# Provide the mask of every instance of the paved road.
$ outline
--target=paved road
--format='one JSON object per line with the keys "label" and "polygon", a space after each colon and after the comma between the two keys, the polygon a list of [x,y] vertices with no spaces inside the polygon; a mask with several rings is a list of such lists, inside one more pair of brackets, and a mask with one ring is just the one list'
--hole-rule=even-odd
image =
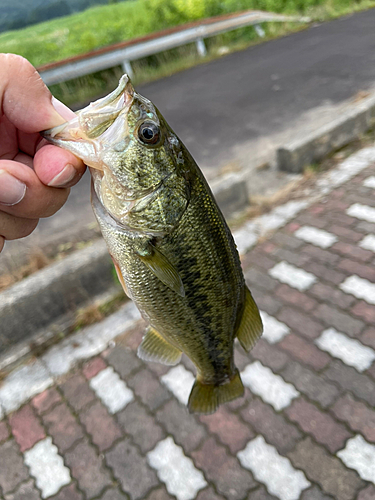
{"label": "paved road", "polygon": [[236,363],[246,387],[245,396],[222,407],[213,415],[199,417],[188,413],[186,403],[194,378],[192,365],[185,356],[176,367],[143,362],[135,354],[143,332],[130,303],[101,323],[80,331],[47,350],[39,359],[20,367],[1,381],[0,389],[0,500],[211,500],[373,500],[375,496],[375,369],[374,259],[375,254],[373,214],[375,148],[368,148],[347,161],[345,168],[335,171],[326,187],[336,186],[326,198],[303,210],[289,223],[244,256],[243,265],[246,279],[263,314],[265,334],[248,356],[236,345]]}
{"label": "paved road", "polygon": [[[209,179],[215,177],[221,169],[230,163],[242,168],[248,168],[272,159],[276,147],[297,134],[326,123],[340,112],[354,96],[375,86],[375,9],[313,27],[280,39],[261,44],[146,85],[140,86],[138,90],[153,101],[188,147]],[[74,229],[85,228],[93,219],[89,202],[89,175],[79,185],[74,189],[67,205],[57,216],[42,222],[34,236],[26,240],[29,246],[43,245],[50,240],[62,238]],[[270,184],[279,183],[278,177],[285,175],[270,171],[257,176],[254,190],[265,190]],[[15,243],[8,246],[7,256],[11,252],[16,255],[20,245]]]}

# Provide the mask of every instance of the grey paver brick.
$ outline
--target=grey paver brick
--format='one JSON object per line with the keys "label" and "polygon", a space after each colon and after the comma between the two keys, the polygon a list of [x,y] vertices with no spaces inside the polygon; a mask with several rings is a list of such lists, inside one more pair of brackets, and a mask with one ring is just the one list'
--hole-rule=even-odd
{"label": "grey paver brick", "polygon": [[370,442],[375,443],[375,411],[367,407],[363,402],[355,400],[351,394],[345,394],[344,396],[337,400],[332,409],[332,411],[337,418],[347,423],[353,431],[358,431]]}
{"label": "grey paver brick", "polygon": [[112,488],[108,490],[100,497],[100,500],[128,500],[129,497],[123,493],[117,488]]}
{"label": "grey paver brick", "polygon": [[113,416],[109,414],[107,410],[101,402],[97,401],[87,409],[80,413],[80,419],[91,437],[94,444],[98,446],[99,450],[102,451],[109,449],[116,440],[123,436],[120,428]]}
{"label": "grey paver brick", "polygon": [[285,284],[282,284],[276,289],[275,294],[280,300],[295,307],[299,308],[307,312],[308,312],[316,308],[318,304],[317,301],[309,297],[304,293],[298,291]]}
{"label": "grey paver brick", "polygon": [[55,407],[49,412],[43,415],[43,420],[48,430],[48,433],[52,436],[54,443],[58,447],[60,452],[63,452],[69,448],[78,440],[83,437],[83,431],[81,427],[77,422],[65,403],[62,403]]}
{"label": "grey paver brick", "polygon": [[[305,270],[313,274],[317,277],[330,284],[337,285],[341,283],[345,279],[346,275],[342,272],[337,271],[332,269],[331,265],[324,265],[311,261],[306,263],[304,267]],[[337,269],[336,265],[334,269]]]}
{"label": "grey paver brick", "polygon": [[137,500],[146,495],[149,490],[159,484],[156,474],[147,463],[146,458],[142,457],[136,448],[131,443],[129,438],[119,443],[110,451],[106,453],[106,462],[112,469],[115,476],[120,482],[123,490],[129,495],[131,499]]}
{"label": "grey paver brick", "polygon": [[277,347],[270,344],[264,339],[260,339],[255,346],[251,352],[251,357],[260,361],[266,366],[270,367],[273,371],[279,371],[288,363],[290,359],[286,353],[281,350]]}
{"label": "grey paver brick", "polygon": [[285,410],[291,420],[299,424],[303,431],[313,436],[320,443],[324,445],[333,453],[344,447],[346,440],[353,435],[348,432],[344,426],[337,422],[327,413],[321,411],[312,404],[307,402],[303,398],[299,398],[293,401],[291,406]]}
{"label": "grey paver brick", "polygon": [[205,489],[200,491],[197,496],[196,499],[197,500],[225,500],[224,497],[217,495],[214,491],[212,487],[209,487]]}
{"label": "grey paver brick", "polygon": [[147,369],[143,369],[127,379],[127,385],[134,390],[135,393],[141,398],[142,402],[148,406],[151,410],[155,410],[168,400],[171,396],[167,389],[161,385],[160,381]]}
{"label": "grey paver brick", "polygon": [[95,395],[88,383],[85,377],[79,373],[75,373],[67,378],[65,382],[60,385],[65,397],[68,401],[71,406],[76,410],[80,410],[95,399]]}
{"label": "grey paver brick", "polygon": [[116,370],[124,380],[129,374],[138,369],[142,366],[142,363],[137,356],[136,353],[129,348],[119,345],[114,348],[109,354],[107,358],[107,362]]}
{"label": "grey paver brick", "polygon": [[279,346],[290,354],[299,361],[309,366],[318,371],[327,366],[331,359],[329,355],[317,348],[314,344],[295,334],[291,333],[285,337],[279,344]]}
{"label": "grey paver brick", "polygon": [[332,496],[328,496],[322,492],[322,490],[316,485],[304,491],[303,492],[301,496],[301,500],[332,500]]}
{"label": "grey paver brick", "polygon": [[250,473],[242,468],[236,459],[228,455],[224,447],[216,444],[215,440],[212,438],[207,439],[201,449],[192,453],[193,458],[197,467],[204,471],[206,478],[214,483],[218,492],[228,500],[240,500],[245,496],[249,489],[254,488],[257,484]]}
{"label": "grey paver brick", "polygon": [[249,270],[245,270],[244,276],[246,281],[251,289],[253,284],[262,290],[269,292],[273,291],[279,283],[278,281],[274,279],[267,275],[264,271],[260,271],[254,268],[250,268]]}
{"label": "grey paver brick", "polygon": [[181,406],[177,401],[173,399],[166,404],[161,409],[157,411],[156,415],[158,422],[162,422],[166,429],[173,437],[176,444],[182,446],[187,453],[189,453],[198,447],[206,436],[206,432],[203,425],[199,423],[195,416],[189,413],[187,409]]}
{"label": "grey paver brick", "polygon": [[304,244],[305,246],[305,242],[300,239],[288,234],[281,231],[279,231],[272,237],[272,241],[280,246],[289,248],[290,249],[295,250],[301,248]]}
{"label": "grey paver brick", "polygon": [[296,331],[306,338],[314,339],[318,337],[324,329],[324,325],[318,321],[313,319],[307,314],[296,309],[292,307],[285,307],[278,313],[277,318],[278,320],[288,325],[291,329]]}
{"label": "grey paver brick", "polygon": [[314,443],[309,437],[304,440],[299,442],[294,450],[287,455],[291,460],[294,466],[303,470],[306,474],[307,478],[319,484],[324,492],[331,495],[335,498],[342,500],[354,500],[357,492],[365,484],[353,470],[347,469],[341,461],[337,458],[328,454],[322,447]]}
{"label": "grey paver brick", "polygon": [[343,292],[336,287],[331,286],[318,282],[313,285],[307,292],[309,294],[313,296],[322,302],[326,302],[330,303],[339,308],[345,310],[351,306],[356,300],[355,297],[352,296]]}
{"label": "grey paver brick", "polygon": [[322,249],[312,245],[307,245],[300,251],[308,255],[314,260],[319,261],[317,262],[325,264],[333,266],[339,261],[340,257],[330,251]]}
{"label": "grey paver brick", "polygon": [[159,441],[165,437],[164,431],[162,429],[156,422],[154,417],[148,414],[143,406],[136,401],[135,401],[127,405],[125,409],[117,414],[117,418],[126,434],[131,436],[134,443],[138,445],[143,453],[146,453],[155,447],[158,441]]}
{"label": "grey paver brick", "polygon": [[332,251],[337,253],[343,256],[348,256],[346,257],[352,258],[361,262],[370,262],[373,258],[373,254],[371,251],[363,249],[357,246],[339,241],[338,240],[331,248]]}
{"label": "grey paver brick", "polygon": [[168,494],[165,488],[161,487],[154,490],[148,495],[146,500],[175,500],[175,497]]}
{"label": "grey paver brick", "polygon": [[12,491],[21,483],[29,478],[28,470],[24,463],[18,447],[14,440],[9,440],[0,445],[0,487],[4,494],[6,494]]}
{"label": "grey paver brick", "polygon": [[356,500],[374,500],[375,498],[375,487],[372,485],[367,486],[369,487],[362,489],[358,495]]}
{"label": "grey paver brick", "polygon": [[365,329],[365,330],[360,337],[360,339],[362,343],[375,349],[375,327],[371,325],[371,327]]}
{"label": "grey paver brick", "polygon": [[85,440],[80,442],[72,449],[64,455],[66,465],[70,468],[71,474],[77,481],[80,489],[84,491],[88,499],[90,499],[98,495],[103,491],[105,487],[110,486],[112,482],[109,472],[104,469],[103,459],[99,456],[91,445]]}
{"label": "grey paver brick", "polygon": [[272,294],[259,291],[256,287],[252,286],[251,289],[252,294],[260,310],[267,312],[270,315],[274,315],[280,310],[283,305],[281,301],[276,299],[276,297]]}
{"label": "grey paver brick", "polygon": [[207,425],[210,433],[216,434],[222,443],[228,446],[228,447],[233,455],[244,448],[249,440],[255,437],[254,432],[240,420],[238,416],[230,412],[225,406],[221,406],[214,414],[201,416],[200,420]]}
{"label": "grey paver brick", "polygon": [[371,305],[364,301],[358,301],[350,310],[350,312],[365,322],[374,324],[375,322],[375,309],[373,305]]}
{"label": "grey paver brick", "polygon": [[241,410],[241,415],[244,420],[249,423],[256,432],[264,436],[268,443],[276,447],[279,452],[284,454],[292,449],[295,445],[303,436],[296,426],[286,422],[285,418],[281,414],[277,414],[270,405],[264,403],[258,399],[255,399],[249,403],[247,407]]}
{"label": "grey paver brick", "polygon": [[337,268],[346,272],[346,274],[355,275],[373,282],[375,281],[375,270],[372,266],[359,263],[350,259],[345,258],[341,260],[337,266]]}
{"label": "grey paver brick", "polygon": [[329,226],[328,225],[327,231],[331,232],[339,237],[340,237],[340,239],[355,243],[359,242],[363,237],[363,234],[357,232],[350,229],[335,223]]}
{"label": "grey paver brick", "polygon": [[302,267],[312,259],[308,254],[300,252],[296,252],[286,249],[282,248],[278,248],[274,253],[280,262],[282,260],[287,262],[298,267]]}
{"label": "grey paver brick", "polygon": [[78,491],[76,486],[73,482],[71,484],[64,487],[60,490],[58,494],[54,496],[49,498],[49,500],[83,500],[83,496],[81,492]]}
{"label": "grey paver brick", "polygon": [[11,493],[12,494],[5,495],[5,500],[41,500],[41,496],[39,490],[35,486],[33,481],[30,480],[20,485],[15,492]]}
{"label": "grey paver brick", "polygon": [[246,498],[246,500],[279,500],[278,498],[268,493],[264,486],[261,487],[251,492]]}
{"label": "grey paver brick", "polygon": [[355,396],[368,402],[371,406],[375,406],[375,384],[367,375],[358,373],[355,369],[346,365],[339,361],[333,361],[324,372],[324,376],[328,379],[334,381],[344,389],[352,392]]}
{"label": "grey paver brick", "polygon": [[321,304],[313,313],[316,318],[326,323],[327,327],[333,327],[340,332],[345,333],[353,337],[358,336],[363,329],[365,325],[363,321],[354,318],[350,315],[342,312],[333,307],[326,304]]}
{"label": "grey paver brick", "polygon": [[309,369],[296,362],[289,362],[282,373],[282,375],[286,381],[291,382],[299,391],[308,396],[308,398],[319,403],[324,409],[331,405],[340,393],[339,389],[333,384],[324,380],[322,376],[318,375]]}

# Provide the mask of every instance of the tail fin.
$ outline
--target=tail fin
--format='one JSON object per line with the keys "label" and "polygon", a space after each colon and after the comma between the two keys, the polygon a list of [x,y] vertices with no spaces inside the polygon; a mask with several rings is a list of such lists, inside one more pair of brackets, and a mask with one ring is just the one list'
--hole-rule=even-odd
{"label": "tail fin", "polygon": [[219,405],[228,402],[244,395],[244,388],[238,370],[237,370],[230,381],[221,385],[207,384],[202,383],[200,380],[196,379],[189,397],[188,406],[190,412],[206,414],[214,413]]}

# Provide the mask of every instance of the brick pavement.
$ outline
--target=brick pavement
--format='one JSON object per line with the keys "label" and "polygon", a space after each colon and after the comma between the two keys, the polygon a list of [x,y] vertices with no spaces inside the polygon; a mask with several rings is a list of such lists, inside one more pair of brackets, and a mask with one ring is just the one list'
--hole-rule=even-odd
{"label": "brick pavement", "polygon": [[236,345],[236,358],[246,389],[245,397],[225,405],[211,416],[195,416],[188,413],[185,407],[193,380],[192,365],[185,357],[178,366],[171,368],[143,362],[136,357],[136,347],[141,337],[143,327],[128,307],[116,317],[117,325],[122,314],[133,315],[126,333],[113,342],[102,323],[108,343],[99,343],[91,330],[74,340],[74,345],[63,344],[6,378],[0,387],[0,500],[130,500],[298,500],[375,500],[375,200],[374,161],[304,210],[245,255],[243,261],[247,281],[262,311],[265,330],[263,338],[248,356]]}

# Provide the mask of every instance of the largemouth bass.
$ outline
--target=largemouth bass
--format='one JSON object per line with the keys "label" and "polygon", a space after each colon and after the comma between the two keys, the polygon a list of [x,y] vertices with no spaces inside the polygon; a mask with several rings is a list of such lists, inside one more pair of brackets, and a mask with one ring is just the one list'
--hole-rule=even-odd
{"label": "largemouth bass", "polygon": [[197,367],[197,376],[189,398],[188,406],[191,412],[213,413],[219,405],[243,395],[244,389],[239,373],[234,364],[234,342],[236,337],[247,352],[252,348],[262,333],[262,324],[258,309],[245,283],[238,254],[231,233],[203,175],[190,154],[153,104],[134,90],[128,77],[124,74],[117,88],[112,93],[82,109],[72,121],[45,132],[44,137],[54,144],[69,150],[82,159],[90,168],[92,176],[92,206],[125,292],[136,304],[149,326],[138,349],[139,358],[149,361],[156,361],[169,365],[177,365],[183,351]]}

